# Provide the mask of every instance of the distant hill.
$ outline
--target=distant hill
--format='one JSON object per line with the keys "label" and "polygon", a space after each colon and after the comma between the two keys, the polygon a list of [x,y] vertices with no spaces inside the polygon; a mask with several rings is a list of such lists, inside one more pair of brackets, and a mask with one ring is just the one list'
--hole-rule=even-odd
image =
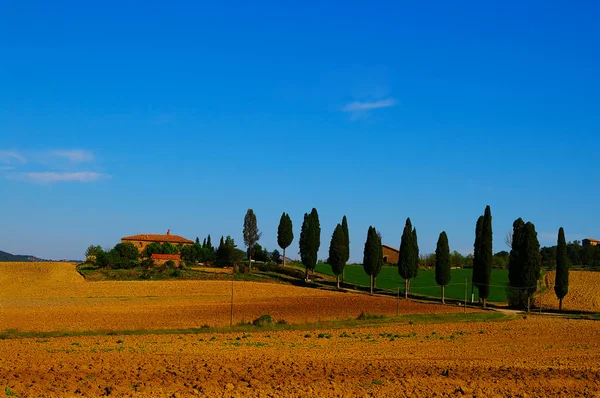
{"label": "distant hill", "polygon": [[39,261],[39,259],[33,256],[27,255],[14,255],[6,252],[0,251],[0,262],[22,262]]}

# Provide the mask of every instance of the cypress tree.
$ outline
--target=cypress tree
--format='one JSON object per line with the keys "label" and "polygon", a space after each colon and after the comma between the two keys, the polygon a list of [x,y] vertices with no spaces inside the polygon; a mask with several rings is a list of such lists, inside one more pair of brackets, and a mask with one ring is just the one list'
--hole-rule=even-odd
{"label": "cypress tree", "polygon": [[[313,220],[314,234],[313,239],[314,237],[314,254],[315,262],[318,257],[318,252],[320,248],[320,244],[321,230],[318,212],[317,211],[314,207],[311,211],[311,216]],[[311,269],[314,270],[314,267]]]}
{"label": "cypress tree", "polygon": [[293,234],[293,230],[291,218],[284,212],[280,218],[280,222],[278,228],[278,234],[277,238],[278,244],[283,250],[283,265],[285,268],[286,260],[286,249],[292,242],[294,237]]}
{"label": "cypress tree", "polygon": [[413,264],[414,272],[414,276],[412,277],[416,277],[418,269],[418,264],[420,259],[420,255],[419,251],[417,233],[416,228],[413,228],[412,234],[413,236],[413,250],[415,258],[415,263]]}
{"label": "cypress tree", "polygon": [[207,237],[206,242],[206,246],[210,251],[214,252],[214,247],[213,247],[211,242],[211,238],[210,233]]}
{"label": "cypress tree", "polygon": [[196,237],[195,243],[198,244],[200,243],[199,238],[200,237]]}
{"label": "cypress tree", "polygon": [[345,259],[346,255],[345,238],[343,227],[338,223],[333,232],[329,249],[329,260],[328,260],[333,272],[336,276],[337,288],[339,289],[340,274],[342,273],[346,263]]}
{"label": "cypress tree", "polygon": [[[349,260],[350,254],[350,249],[349,232],[347,220],[346,216],[344,214],[342,221],[342,228],[344,233],[345,239],[346,252],[345,258],[345,262],[346,264]],[[342,283],[344,280],[344,276],[345,272],[343,270],[342,275]]]}
{"label": "cypress tree", "polygon": [[442,303],[445,304],[445,287],[449,282],[451,277],[450,262],[450,252],[447,235],[444,231],[440,233],[438,240],[435,254],[436,258],[435,267],[435,275],[436,283],[441,286],[441,291]]}
{"label": "cypress tree", "polygon": [[306,269],[305,274],[305,280],[309,281],[309,270],[314,270],[317,262],[318,251],[320,244],[320,228],[317,210],[313,208],[310,214],[305,213],[301,230],[300,241],[299,241],[301,260]]}
{"label": "cypress tree", "polygon": [[381,270],[383,263],[381,241],[374,227],[370,226],[368,230],[367,238],[365,243],[363,261],[363,267],[365,271],[370,277],[370,292],[373,293],[374,281]]}
{"label": "cypress tree", "polygon": [[534,224],[530,222],[527,222],[524,227],[523,245],[520,249],[520,256],[522,259],[522,274],[523,288],[527,297],[527,307],[529,313],[531,298],[537,289],[537,283],[540,276],[541,266],[540,251],[540,247]]}
{"label": "cypress tree", "polygon": [[512,243],[509,258],[508,272],[510,289],[510,295],[509,299],[512,304],[520,307],[525,304],[525,295],[523,290],[524,284],[522,276],[522,270],[523,264],[521,250],[523,246],[524,236],[524,230],[525,224],[521,217],[513,221]]}
{"label": "cypress tree", "polygon": [[252,209],[248,209],[246,214],[244,218],[243,233],[244,242],[248,249],[249,269],[251,269],[252,263],[252,256],[254,249],[254,247],[258,242],[262,234],[259,231],[257,224],[257,220],[255,215]]}
{"label": "cypress tree", "polygon": [[410,218],[407,218],[401,240],[398,263],[398,271],[401,277],[405,279],[405,298],[408,298],[408,294],[410,285],[410,279],[416,276],[418,260],[416,253],[417,245],[413,242],[416,236],[416,231],[413,230]]}
{"label": "cypress tree", "polygon": [[490,289],[491,273],[493,258],[493,250],[492,243],[493,245],[492,228],[492,219],[490,206],[488,205],[485,210],[484,215],[481,237],[481,247],[480,245],[481,253],[480,274],[478,290],[479,290],[479,297],[483,299],[483,306],[485,309],[486,300],[489,296]]}
{"label": "cypress tree", "polygon": [[479,290],[479,282],[481,278],[481,239],[483,227],[483,223],[484,217],[480,216],[477,221],[476,226],[475,234],[474,251],[473,259],[472,280],[472,295],[473,293],[473,287],[477,287]]}
{"label": "cypress tree", "polygon": [[375,258],[376,260],[373,275],[373,287],[376,287],[376,279],[380,272],[383,266],[383,255],[381,235],[374,227],[373,231],[376,237],[374,247],[375,245],[374,252],[376,256]]}
{"label": "cypress tree", "polygon": [[562,311],[562,306],[563,298],[568,294],[569,268],[567,250],[565,237],[563,228],[559,228],[558,236],[556,258],[556,270],[554,291],[559,301],[559,311]]}

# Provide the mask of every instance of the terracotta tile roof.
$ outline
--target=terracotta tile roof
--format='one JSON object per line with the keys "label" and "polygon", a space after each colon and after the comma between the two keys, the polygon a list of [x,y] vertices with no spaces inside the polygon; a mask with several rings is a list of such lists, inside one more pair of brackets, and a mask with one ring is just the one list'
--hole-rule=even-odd
{"label": "terracotta tile roof", "polygon": [[160,254],[154,253],[156,254],[152,254],[151,257],[154,260],[180,260],[180,255],[178,254]]}
{"label": "terracotta tile roof", "polygon": [[591,242],[593,242],[600,243],[600,241],[592,238],[587,238],[585,239]]}
{"label": "terracotta tile roof", "polygon": [[193,241],[182,237],[177,235],[165,234],[137,234],[139,235],[127,236],[122,238],[122,240],[142,241],[159,242],[180,243],[184,243],[193,244]]}
{"label": "terracotta tile roof", "polygon": [[382,247],[386,248],[395,252],[398,252],[399,254],[399,249],[386,245],[382,245]]}

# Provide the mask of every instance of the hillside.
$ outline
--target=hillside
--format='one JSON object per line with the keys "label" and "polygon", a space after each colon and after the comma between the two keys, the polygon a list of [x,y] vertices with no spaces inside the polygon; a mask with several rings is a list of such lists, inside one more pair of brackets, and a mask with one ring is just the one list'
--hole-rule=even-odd
{"label": "hillside", "polygon": [[26,255],[14,255],[6,252],[0,251],[0,262],[20,262],[37,261],[38,259],[32,256]]}

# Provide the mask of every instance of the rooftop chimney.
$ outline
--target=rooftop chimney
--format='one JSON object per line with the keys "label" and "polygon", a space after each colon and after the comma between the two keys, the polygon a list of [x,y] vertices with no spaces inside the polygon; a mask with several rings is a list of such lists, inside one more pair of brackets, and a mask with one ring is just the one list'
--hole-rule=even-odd
{"label": "rooftop chimney", "polygon": [[170,228],[167,232],[167,235],[170,235]]}

